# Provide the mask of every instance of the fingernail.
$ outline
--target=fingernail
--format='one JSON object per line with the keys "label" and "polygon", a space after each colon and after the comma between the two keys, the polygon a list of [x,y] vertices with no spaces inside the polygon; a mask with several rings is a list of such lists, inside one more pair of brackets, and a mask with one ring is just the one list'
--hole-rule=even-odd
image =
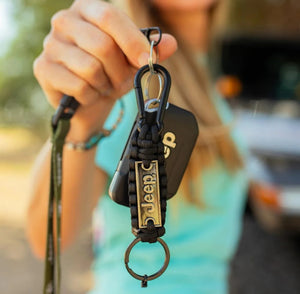
{"label": "fingernail", "polygon": [[138,59],[139,66],[142,66],[148,64],[149,55],[150,54],[145,52],[141,54]]}

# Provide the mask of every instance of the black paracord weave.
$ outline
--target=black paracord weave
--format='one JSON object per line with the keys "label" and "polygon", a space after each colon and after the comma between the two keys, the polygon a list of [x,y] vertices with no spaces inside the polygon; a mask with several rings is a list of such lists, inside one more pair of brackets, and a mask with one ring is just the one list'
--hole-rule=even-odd
{"label": "black paracord weave", "polygon": [[[167,179],[165,167],[164,148],[157,124],[155,123],[154,116],[149,114],[147,117],[147,121],[141,123],[139,128],[134,133],[131,140],[129,163],[128,190],[130,213],[131,211],[131,219],[132,231],[135,236],[141,239],[142,242],[147,242],[152,243],[156,242],[158,238],[164,235],[165,231],[164,224],[165,224],[166,208],[167,186]],[[159,176],[160,202],[162,223],[162,227],[155,227],[152,221],[148,221],[147,228],[140,229],[138,225],[137,197],[136,188],[135,165],[135,161],[142,161],[144,166],[148,167],[152,160],[157,160],[159,167]]]}

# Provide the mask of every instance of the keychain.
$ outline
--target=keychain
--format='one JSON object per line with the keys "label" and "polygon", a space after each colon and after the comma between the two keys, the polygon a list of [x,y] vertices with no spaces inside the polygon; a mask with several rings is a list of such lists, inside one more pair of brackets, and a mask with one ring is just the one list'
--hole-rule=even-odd
{"label": "keychain", "polygon": [[[149,40],[151,44],[149,63],[138,70],[135,76],[134,85],[138,109],[138,114],[133,126],[109,189],[109,196],[120,205],[130,206],[132,232],[136,237],[128,247],[125,253],[125,265],[128,272],[135,278],[141,281],[141,287],[147,287],[147,282],[161,276],[167,268],[170,258],[170,253],[167,245],[161,238],[165,233],[164,227],[166,215],[167,200],[176,194],[198,135],[198,128],[196,120],[192,113],[169,103],[168,99],[171,83],[171,78],[167,69],[158,64],[153,64],[153,48],[160,43]],[[152,275],[141,275],[134,272],[129,266],[129,259],[132,248],[139,242],[146,242],[150,243],[159,242],[165,251],[165,259],[162,268]],[[153,99],[149,98],[149,87],[153,75],[157,76],[160,87],[158,97]],[[149,73],[144,91],[143,92],[141,79]],[[145,96],[147,100],[143,101]]]}
{"label": "keychain", "polygon": [[[137,127],[133,133],[129,143],[129,163],[128,186],[128,198],[131,216],[132,233],[137,237],[129,246],[125,254],[125,265],[129,273],[134,277],[142,281],[142,287],[147,287],[147,282],[160,276],[166,269],[169,263],[170,255],[167,244],[160,238],[164,235],[165,231],[164,227],[166,211],[167,185],[167,177],[165,167],[164,147],[162,141],[161,133],[163,124],[163,120],[171,83],[170,75],[166,69],[158,64],[153,64],[154,71],[163,76],[164,84],[157,111],[150,113],[145,111],[145,107],[141,85],[141,80],[144,74],[151,70],[148,65],[143,67],[137,72],[134,82],[138,106],[138,112]],[[137,275],[129,266],[129,256],[133,247],[140,241],[152,243],[158,242],[163,246],[165,253],[165,261],[163,267],[156,273],[152,275]]]}

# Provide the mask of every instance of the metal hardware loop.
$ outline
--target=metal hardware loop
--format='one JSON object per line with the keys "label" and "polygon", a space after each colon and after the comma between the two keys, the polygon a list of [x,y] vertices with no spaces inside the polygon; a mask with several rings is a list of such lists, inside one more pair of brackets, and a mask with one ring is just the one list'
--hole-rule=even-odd
{"label": "metal hardware loop", "polygon": [[153,53],[155,41],[153,39],[151,42],[150,51],[150,55],[148,61],[149,66],[151,74],[156,74],[155,69],[154,71],[153,63],[159,63],[158,62],[158,56],[156,53],[156,58],[155,62],[153,62]]}
{"label": "metal hardware loop", "polygon": [[158,27],[147,27],[149,28],[144,28],[140,29],[142,33],[146,36],[149,42],[151,43],[151,35],[153,32],[157,32],[159,37],[157,41],[155,41],[154,46],[157,46],[160,42],[162,37],[162,33],[160,28]]}
{"label": "metal hardware loop", "polygon": [[53,129],[56,129],[58,122],[61,118],[71,119],[75,113],[78,107],[79,107],[79,103],[75,98],[70,96],[64,95],[61,100],[59,106],[52,117],[51,123]]}
{"label": "metal hardware loop", "polygon": [[151,99],[149,93],[149,89],[150,83],[154,75],[156,75],[158,77],[159,85],[159,91],[157,97],[158,100],[160,100],[163,87],[162,78],[160,74],[156,72],[154,72],[154,74],[150,72],[149,76],[147,78],[145,88],[145,94],[146,100],[147,100]]}
{"label": "metal hardware loop", "polygon": [[161,238],[157,238],[157,241],[161,244],[164,249],[165,253],[165,260],[163,265],[161,269],[155,273],[149,276],[147,275],[140,275],[134,272],[129,266],[129,257],[133,247],[142,240],[140,239],[142,238],[136,238],[128,247],[125,253],[125,264],[126,268],[130,275],[139,280],[142,281],[142,285],[146,286],[147,285],[147,281],[153,280],[157,278],[164,273],[164,272],[168,266],[170,258],[170,254],[169,249],[167,245]]}
{"label": "metal hardware loop", "polygon": [[[171,78],[169,72],[162,66],[158,64],[153,64],[155,71],[162,76],[164,83],[160,97],[160,101],[156,117],[156,122],[160,133],[163,127],[163,119],[166,108],[168,98],[171,84]],[[145,107],[142,87],[141,82],[143,75],[150,71],[149,66],[145,65],[139,69],[135,76],[134,81],[134,86],[136,95],[138,110],[138,117],[141,122],[145,119]]]}

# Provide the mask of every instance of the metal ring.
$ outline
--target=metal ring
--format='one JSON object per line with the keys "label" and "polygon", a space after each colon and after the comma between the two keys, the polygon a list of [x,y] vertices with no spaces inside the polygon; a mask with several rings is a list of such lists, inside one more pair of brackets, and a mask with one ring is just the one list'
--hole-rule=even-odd
{"label": "metal ring", "polygon": [[[150,55],[148,61],[149,66],[151,74],[155,74],[155,71],[153,65],[153,51],[155,42],[153,39],[151,42],[150,51]],[[155,63],[157,63],[157,58],[156,61]]]}
{"label": "metal ring", "polygon": [[170,258],[170,254],[169,249],[167,245],[161,238],[157,238],[157,241],[161,244],[164,249],[165,253],[165,259],[164,264],[160,270],[153,274],[149,276],[147,275],[140,275],[136,273],[130,268],[128,264],[129,262],[129,257],[132,249],[135,245],[141,241],[141,238],[136,238],[128,247],[125,253],[125,264],[126,268],[130,275],[131,275],[135,278],[141,281],[145,281],[145,279],[148,281],[153,280],[157,278],[164,273],[164,272],[168,266]]}
{"label": "metal ring", "polygon": [[157,98],[159,99],[161,98],[162,88],[163,88],[162,85],[162,80],[161,76],[158,72],[154,71],[154,73],[150,73],[147,78],[145,88],[145,93],[146,99],[151,99],[149,95],[149,89],[150,83],[152,79],[153,76],[156,75],[158,76],[159,84],[159,92]]}
{"label": "metal ring", "polygon": [[[153,112],[157,111],[159,106],[160,100],[156,98],[152,98],[152,99],[145,101],[145,111],[148,112],[152,113]],[[169,107],[169,102],[167,102],[166,107],[167,110]],[[154,105],[155,103],[155,107]]]}

